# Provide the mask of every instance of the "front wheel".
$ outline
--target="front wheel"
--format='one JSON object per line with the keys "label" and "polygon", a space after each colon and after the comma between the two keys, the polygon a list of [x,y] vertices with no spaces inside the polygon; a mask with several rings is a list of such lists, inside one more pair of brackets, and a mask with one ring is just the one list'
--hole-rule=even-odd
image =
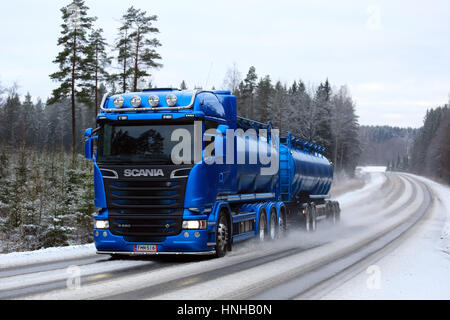
{"label": "front wheel", "polygon": [[222,212],[219,217],[218,222],[216,233],[216,257],[221,257],[225,256],[228,248],[229,242],[229,225],[228,220],[225,213],[223,212]]}

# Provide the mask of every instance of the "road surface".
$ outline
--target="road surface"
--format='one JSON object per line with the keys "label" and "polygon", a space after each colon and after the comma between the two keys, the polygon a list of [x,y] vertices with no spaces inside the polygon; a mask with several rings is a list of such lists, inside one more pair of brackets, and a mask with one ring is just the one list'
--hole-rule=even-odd
{"label": "road surface", "polygon": [[84,246],[81,254],[75,255],[55,253],[45,260],[33,259],[16,259],[8,255],[0,256],[0,299],[169,299],[173,300],[196,299],[330,299],[372,297],[362,294],[361,290],[378,290],[376,298],[384,298],[379,286],[378,271],[383,278],[383,268],[379,269],[378,262],[399,248],[414,240],[415,235],[438,219],[444,219],[446,209],[433,185],[412,175],[397,173],[369,172],[370,179],[362,188],[342,194],[335,199],[341,202],[341,223],[337,226],[318,225],[318,231],[314,233],[291,230],[286,238],[263,244],[254,241],[238,244],[225,258],[215,259],[204,257],[150,257],[113,260],[108,256],[96,255],[93,246]]}

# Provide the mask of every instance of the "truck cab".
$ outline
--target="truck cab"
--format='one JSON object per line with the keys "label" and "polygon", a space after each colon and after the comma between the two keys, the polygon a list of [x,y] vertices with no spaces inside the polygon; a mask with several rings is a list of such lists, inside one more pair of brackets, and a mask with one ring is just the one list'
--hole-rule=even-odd
{"label": "truck cab", "polygon": [[236,98],[226,91],[182,91],[171,89],[156,89],[117,95],[105,95],[97,121],[98,128],[86,130],[86,158],[94,162],[95,205],[97,209],[94,226],[94,238],[98,253],[119,254],[162,254],[167,253],[216,254],[216,225],[218,210],[213,211],[217,196],[232,192],[231,168],[226,165],[206,165],[203,160],[206,144],[203,138],[207,130],[225,130],[236,127]]}

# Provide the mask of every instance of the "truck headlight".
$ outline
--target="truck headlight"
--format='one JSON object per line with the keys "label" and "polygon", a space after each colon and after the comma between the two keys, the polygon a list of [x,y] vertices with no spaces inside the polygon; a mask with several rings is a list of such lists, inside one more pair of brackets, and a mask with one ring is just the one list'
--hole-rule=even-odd
{"label": "truck headlight", "polygon": [[97,229],[109,229],[109,221],[107,220],[95,220],[94,223],[94,228]]}
{"label": "truck headlight", "polygon": [[207,224],[206,220],[184,220],[183,223],[183,229],[186,230],[202,230],[206,229],[207,225]]}

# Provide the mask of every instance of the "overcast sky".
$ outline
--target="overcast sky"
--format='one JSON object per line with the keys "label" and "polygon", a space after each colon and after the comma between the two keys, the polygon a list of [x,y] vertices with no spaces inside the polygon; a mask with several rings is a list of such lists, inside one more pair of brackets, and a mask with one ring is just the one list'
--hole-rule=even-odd
{"label": "overcast sky", "polygon": [[[154,72],[153,82],[160,87],[178,86],[184,79],[191,88],[195,85],[221,88],[227,68],[236,62],[244,78],[250,66],[254,65],[259,77],[269,74],[274,82],[279,80],[289,85],[295,80],[301,79],[311,88],[327,78],[337,88],[346,84],[354,99],[361,124],[420,127],[427,108],[435,107],[448,102],[450,90],[450,0],[414,1],[334,1],[244,0],[210,1],[86,0],[90,15],[99,17],[95,25],[104,29],[106,37],[111,44],[115,40],[120,18],[130,5],[160,16],[156,26],[160,29],[159,40],[163,45],[159,51],[163,58],[164,68]],[[32,96],[46,99],[57,85],[48,78],[58,68],[52,62],[59,51],[56,45],[62,23],[60,8],[68,4],[69,0],[19,0],[9,1],[1,0],[0,39],[0,81],[3,87],[18,82],[21,95],[29,91]]]}

